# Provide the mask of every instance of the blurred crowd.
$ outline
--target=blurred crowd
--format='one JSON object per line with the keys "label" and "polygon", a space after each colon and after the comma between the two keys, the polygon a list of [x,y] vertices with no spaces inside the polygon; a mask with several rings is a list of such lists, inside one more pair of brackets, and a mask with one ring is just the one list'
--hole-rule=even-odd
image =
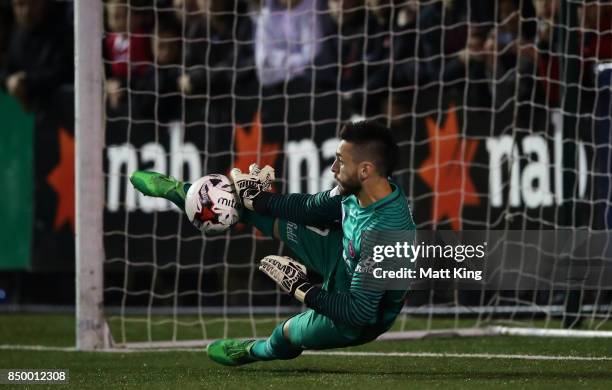
{"label": "blurred crowd", "polygon": [[[279,94],[340,92],[354,112],[361,115],[395,114],[409,110],[416,91],[422,88],[439,88],[442,93],[454,91],[462,96],[470,107],[495,110],[512,101],[526,101],[551,107],[560,105],[560,30],[560,0],[341,0],[104,0],[105,31],[103,44],[105,71],[105,94],[108,113],[165,122],[182,118],[189,107],[204,107],[207,99],[226,96],[265,96]],[[73,2],[64,0],[0,0],[0,87],[17,100],[24,110],[38,112],[52,105],[58,90],[73,83]],[[612,2],[584,0],[578,8],[578,33],[581,84],[588,88],[593,82],[592,64],[612,57]]]}

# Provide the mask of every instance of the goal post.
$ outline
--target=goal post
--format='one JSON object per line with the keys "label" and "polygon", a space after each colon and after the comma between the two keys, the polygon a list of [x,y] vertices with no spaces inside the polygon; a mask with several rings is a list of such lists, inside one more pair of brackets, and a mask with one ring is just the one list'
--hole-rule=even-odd
{"label": "goal post", "polygon": [[104,288],[103,279],[104,273],[103,220],[104,190],[103,159],[105,129],[103,111],[102,77],[101,40],[103,29],[103,1],[75,1],[74,6],[75,46],[75,149],[76,249],[76,346],[78,350],[94,350],[104,348],[108,333],[104,315],[103,292]]}

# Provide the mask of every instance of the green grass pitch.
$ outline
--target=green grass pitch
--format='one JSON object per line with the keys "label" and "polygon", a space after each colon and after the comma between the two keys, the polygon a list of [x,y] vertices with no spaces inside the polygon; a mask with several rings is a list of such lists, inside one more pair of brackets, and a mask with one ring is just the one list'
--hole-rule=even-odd
{"label": "green grass pitch", "polygon": [[[610,360],[536,360],[524,358],[460,357],[438,356],[434,357],[362,356],[353,355],[339,356],[304,355],[292,361],[263,362],[235,368],[219,366],[209,360],[204,351],[138,352],[101,352],[91,353],[68,351],[38,351],[0,348],[0,368],[53,368],[70,370],[70,384],[60,387],[83,388],[146,388],[155,389],[182,388],[222,388],[261,389],[266,388],[311,389],[315,387],[366,389],[493,388],[499,387],[564,389],[569,388],[612,389],[612,339],[598,339],[505,337],[475,338],[442,338],[405,341],[374,342],[363,346],[340,350],[346,352],[406,352],[417,353],[535,355],[566,357],[604,357]],[[3,313],[0,317],[0,344],[39,345],[65,347],[74,347],[74,320],[72,316],[11,315]],[[126,326],[125,334],[141,334],[144,330]],[[114,335],[121,332],[120,326],[116,323],[112,325]],[[218,330],[212,325],[208,331],[214,337]],[[34,388],[44,388],[43,384]]]}

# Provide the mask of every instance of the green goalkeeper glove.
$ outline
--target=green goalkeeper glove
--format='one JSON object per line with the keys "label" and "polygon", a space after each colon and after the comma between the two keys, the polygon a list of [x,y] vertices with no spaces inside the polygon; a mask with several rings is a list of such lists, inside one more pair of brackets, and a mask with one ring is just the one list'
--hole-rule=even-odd
{"label": "green goalkeeper glove", "polygon": [[250,210],[254,210],[254,200],[263,192],[271,190],[271,183],[275,177],[275,173],[273,168],[267,165],[261,169],[257,164],[250,164],[249,173],[242,173],[240,169],[234,168],[230,171],[230,175],[235,187],[239,198],[244,206],[245,207]]}
{"label": "green goalkeeper glove", "polygon": [[304,304],[306,296],[315,286],[308,281],[306,268],[301,264],[291,258],[284,256],[269,255],[262,259],[260,263],[259,270],[263,272],[274,281],[286,292],[290,294]]}

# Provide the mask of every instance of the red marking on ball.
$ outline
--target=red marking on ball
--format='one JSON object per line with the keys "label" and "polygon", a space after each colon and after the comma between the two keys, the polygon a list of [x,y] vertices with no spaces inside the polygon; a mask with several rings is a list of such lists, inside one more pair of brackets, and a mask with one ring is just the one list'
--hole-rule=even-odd
{"label": "red marking on ball", "polygon": [[209,207],[203,207],[199,214],[198,213],[198,218],[202,221],[206,221],[215,220],[217,216],[216,215]]}

